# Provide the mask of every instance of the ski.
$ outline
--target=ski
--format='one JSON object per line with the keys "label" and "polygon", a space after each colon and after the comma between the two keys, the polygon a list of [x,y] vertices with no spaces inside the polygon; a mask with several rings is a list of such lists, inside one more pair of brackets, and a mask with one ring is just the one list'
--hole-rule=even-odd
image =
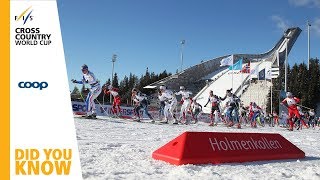
{"label": "ski", "polygon": [[[97,117],[93,117],[79,116],[74,116],[74,118],[83,119],[92,120],[96,120],[101,119]],[[102,118],[101,120],[103,120]]]}

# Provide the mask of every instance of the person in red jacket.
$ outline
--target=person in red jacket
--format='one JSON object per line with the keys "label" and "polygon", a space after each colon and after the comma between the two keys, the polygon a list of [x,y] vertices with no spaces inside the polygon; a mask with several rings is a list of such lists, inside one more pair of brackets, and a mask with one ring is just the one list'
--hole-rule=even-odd
{"label": "person in red jacket", "polygon": [[[286,95],[287,96],[282,102],[282,104],[286,106],[288,109],[288,114],[289,130],[292,131],[293,129],[293,125],[294,125],[293,121],[293,117],[296,116],[300,121],[301,119],[301,117],[297,107],[297,105],[300,101],[300,99],[296,97],[293,96],[291,92],[287,92]],[[306,126],[304,121],[302,119],[302,124]]]}
{"label": "person in red jacket", "polygon": [[107,95],[111,94],[112,95],[114,99],[113,101],[112,108],[111,110],[114,115],[120,116],[121,110],[120,106],[121,102],[121,99],[118,92],[120,90],[116,88],[115,88],[110,85],[108,85],[107,88],[104,88],[104,93]]}
{"label": "person in red jacket", "polygon": [[280,126],[279,125],[279,117],[276,111],[273,111],[272,117],[273,115],[274,125]]}

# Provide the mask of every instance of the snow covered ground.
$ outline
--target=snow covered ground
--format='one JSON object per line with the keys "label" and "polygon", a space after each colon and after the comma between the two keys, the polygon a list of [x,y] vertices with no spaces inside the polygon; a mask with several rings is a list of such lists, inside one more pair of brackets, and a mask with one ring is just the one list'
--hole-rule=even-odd
{"label": "snow covered ground", "polygon": [[[316,129],[304,129],[301,131],[290,132],[280,127],[262,127],[255,129],[247,127],[240,129],[227,128],[223,126],[209,127],[206,123],[200,122],[198,124],[186,125],[160,125],[145,123],[130,122],[123,120],[91,120],[75,118],[75,122],[81,162],[83,178],[86,179],[199,179],[203,180],[208,179],[272,179],[276,180],[283,179],[320,179],[320,131],[318,126]],[[256,162],[215,165],[210,164],[204,165],[187,165],[177,166],[152,159],[151,153],[185,131],[230,132],[254,132],[279,133],[305,152],[307,158],[298,160],[264,161]]]}

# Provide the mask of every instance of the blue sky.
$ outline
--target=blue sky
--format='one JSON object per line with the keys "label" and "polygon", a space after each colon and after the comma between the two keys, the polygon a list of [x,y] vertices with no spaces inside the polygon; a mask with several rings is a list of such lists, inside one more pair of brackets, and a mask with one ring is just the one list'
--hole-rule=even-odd
{"label": "blue sky", "polygon": [[282,35],[286,28],[298,26],[303,30],[289,56],[289,64],[300,63],[307,60],[307,30],[306,21],[309,20],[311,24],[311,57],[320,57],[320,0],[292,0],[268,1],[244,0],[240,1],[232,0],[217,1],[207,0],[122,0],[58,0],[58,6],[67,67],[69,79],[75,78],[80,79],[81,75],[80,66],[85,63],[89,68],[103,82],[111,76],[112,66],[111,59],[113,54],[117,54],[118,58],[115,64],[115,70],[121,79],[131,72],[139,76],[145,73],[147,67],[152,71],[158,73],[166,70],[173,73],[180,68],[180,42],[183,38],[186,42],[184,48],[184,68],[197,64],[202,60],[206,60],[228,54],[239,53],[263,53],[272,48]]}

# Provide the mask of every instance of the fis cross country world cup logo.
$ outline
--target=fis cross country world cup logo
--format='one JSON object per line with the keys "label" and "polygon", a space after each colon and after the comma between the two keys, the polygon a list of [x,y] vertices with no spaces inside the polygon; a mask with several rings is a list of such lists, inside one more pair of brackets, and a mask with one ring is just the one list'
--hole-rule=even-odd
{"label": "fis cross country world cup logo", "polygon": [[30,7],[24,10],[19,16],[15,16],[15,21],[22,21],[23,23],[23,25],[27,23],[25,22],[31,21],[33,20],[33,16],[31,15],[33,11],[32,6],[30,6]]}

